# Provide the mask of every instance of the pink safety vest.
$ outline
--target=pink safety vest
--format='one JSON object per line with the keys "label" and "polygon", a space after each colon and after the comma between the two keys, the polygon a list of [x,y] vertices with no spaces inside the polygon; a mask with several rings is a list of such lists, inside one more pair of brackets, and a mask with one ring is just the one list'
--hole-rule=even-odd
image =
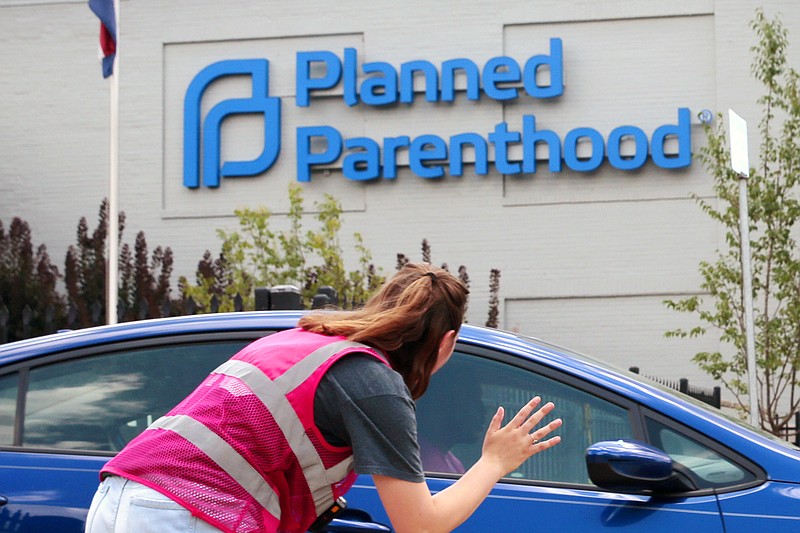
{"label": "pink safety vest", "polygon": [[313,404],[316,390],[326,370],[339,358],[353,352],[368,353],[388,364],[382,355],[370,347],[338,337],[331,337],[294,329],[271,335],[252,343],[214,371],[183,401],[132,441],[102,469],[101,475],[114,474],[142,483],[166,495],[217,528],[230,532],[304,533],[313,521],[351,487],[356,476],[352,469],[352,450],[348,447],[333,447],[327,443],[314,423]]}

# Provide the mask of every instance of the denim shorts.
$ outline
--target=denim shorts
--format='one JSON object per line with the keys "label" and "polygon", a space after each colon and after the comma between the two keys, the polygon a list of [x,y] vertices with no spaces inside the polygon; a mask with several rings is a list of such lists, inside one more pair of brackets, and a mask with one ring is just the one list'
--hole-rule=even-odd
{"label": "denim shorts", "polygon": [[117,476],[110,476],[101,483],[93,499],[87,517],[85,533],[222,533],[219,529],[192,515],[190,511],[162,494],[142,484]]}

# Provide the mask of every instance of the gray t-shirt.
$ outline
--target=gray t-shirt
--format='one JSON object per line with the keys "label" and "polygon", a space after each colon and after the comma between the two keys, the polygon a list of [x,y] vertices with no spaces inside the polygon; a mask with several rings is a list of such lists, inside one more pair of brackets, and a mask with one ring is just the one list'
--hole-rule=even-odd
{"label": "gray t-shirt", "polygon": [[354,471],[360,474],[376,474],[412,482],[424,482],[424,477],[418,444],[414,402],[401,376],[387,365],[366,354],[353,353],[343,357],[331,366],[321,381],[316,394],[314,406],[315,422],[328,442],[333,445],[353,447]]}

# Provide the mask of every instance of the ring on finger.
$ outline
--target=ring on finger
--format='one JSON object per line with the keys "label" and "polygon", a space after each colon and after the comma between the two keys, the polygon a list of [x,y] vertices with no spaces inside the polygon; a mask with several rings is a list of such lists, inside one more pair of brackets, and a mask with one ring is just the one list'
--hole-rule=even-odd
{"label": "ring on finger", "polygon": [[539,442],[538,439],[535,438],[533,434],[529,434],[529,437],[530,435],[532,441],[531,444],[531,445],[535,445]]}

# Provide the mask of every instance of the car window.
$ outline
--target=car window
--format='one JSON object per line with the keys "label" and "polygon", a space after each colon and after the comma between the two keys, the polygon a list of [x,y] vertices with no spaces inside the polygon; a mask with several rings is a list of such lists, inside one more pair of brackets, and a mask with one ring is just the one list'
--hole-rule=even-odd
{"label": "car window", "polygon": [[119,450],[153,421],[164,414],[178,403],[202,381],[208,373],[244,346],[248,341],[232,341],[151,347],[112,353],[59,362],[30,369],[25,401],[22,444],[26,447],[115,452]]}
{"label": "car window", "polygon": [[11,445],[13,442],[14,420],[15,420],[18,391],[18,385],[19,377],[17,372],[9,375],[0,377],[0,445]]}
{"label": "car window", "polygon": [[528,369],[457,351],[448,363],[433,376],[428,391],[417,403],[418,432],[424,468],[430,472],[461,473],[479,458],[484,435],[490,420],[499,405],[504,406],[507,422],[532,396],[539,395],[545,401],[553,401],[557,407],[549,419],[560,417],[565,422],[557,433],[562,436],[561,444],[527,461],[516,471],[510,474],[510,478],[584,484],[591,484],[585,464],[584,452],[589,445],[600,440],[631,438],[633,434],[627,409],[584,391]]}
{"label": "car window", "polygon": [[694,480],[699,489],[708,488],[719,488],[732,485],[737,485],[750,482],[757,478],[754,474],[726,458],[710,447],[689,436],[675,428],[667,425],[650,417],[646,417],[646,426],[651,443],[665,452],[676,462],[688,468],[694,475]]}

